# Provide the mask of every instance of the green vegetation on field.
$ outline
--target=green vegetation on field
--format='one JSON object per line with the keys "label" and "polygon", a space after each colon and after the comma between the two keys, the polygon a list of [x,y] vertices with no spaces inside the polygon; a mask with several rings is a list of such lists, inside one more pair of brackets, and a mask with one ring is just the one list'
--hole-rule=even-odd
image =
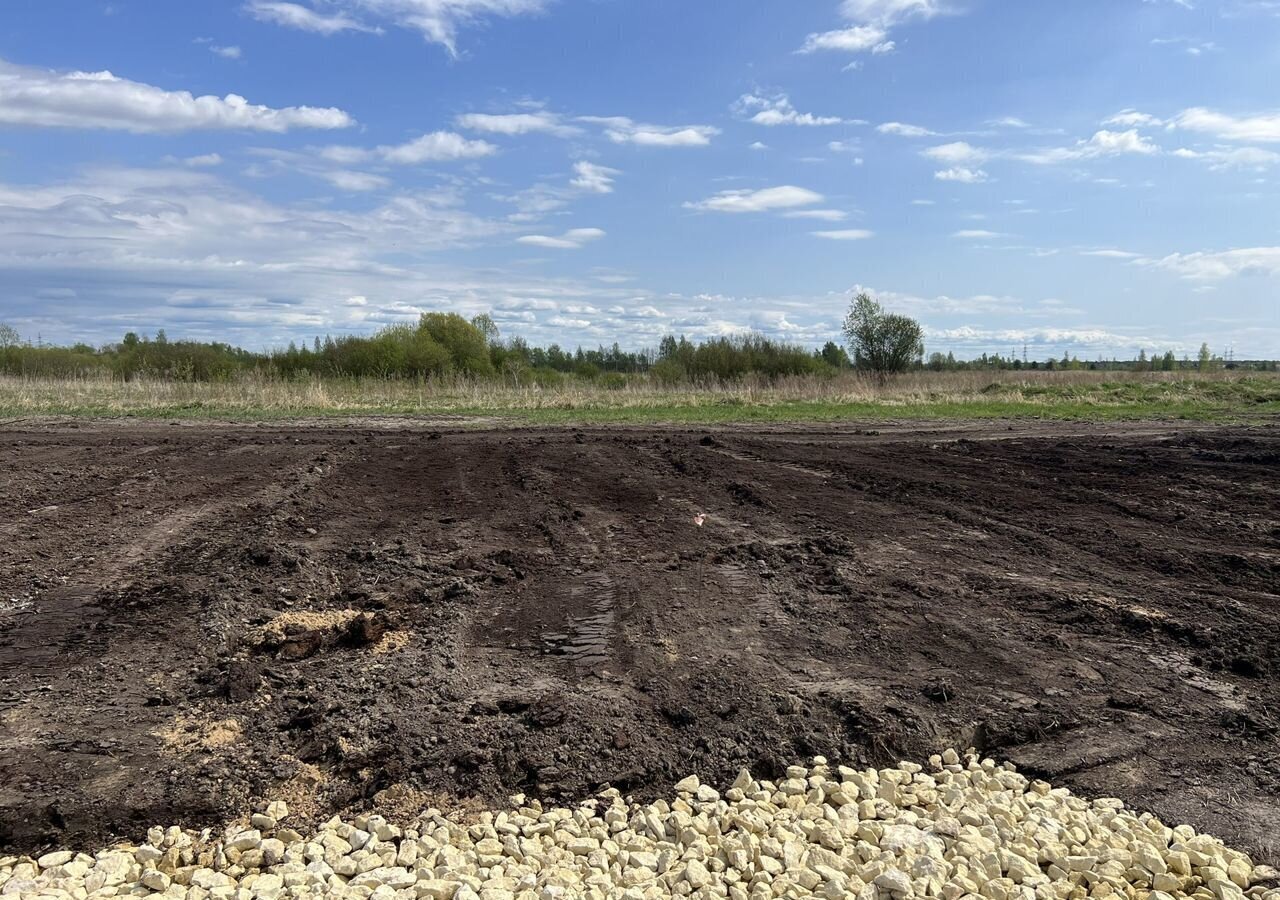
{"label": "green vegetation on field", "polygon": [[424,313],[415,325],[393,325],[367,336],[350,336],[259,354],[226,345],[126,335],[118,345],[54,347],[22,341],[14,329],[0,326],[0,416],[60,415],[227,419],[271,419],[389,415],[470,417],[534,424],[609,423],[704,423],[1027,417],[1091,419],[1255,419],[1280,413],[1280,382],[1273,362],[1228,363],[1202,347],[1195,362],[1141,353],[1136,361],[1083,363],[1070,357],[1041,363],[987,356],[963,363],[935,354],[925,361],[921,327],[912,319],[888,313],[866,293],[853,300],[844,328],[852,355],[832,341],[815,351],[752,334],[713,338],[697,343],[666,335],[655,350],[625,352],[616,345],[595,350],[532,347],[518,337],[503,341],[488,315],[467,320],[453,313]]}
{"label": "green vegetation on field", "polygon": [[341,378],[271,379],[248,377],[210,383],[136,379],[127,382],[105,377],[62,379],[0,377],[0,416],[8,418],[36,415],[265,420],[306,417],[447,416],[498,419],[515,424],[813,422],[902,419],[969,419],[1019,417],[1101,420],[1144,419],[1253,420],[1280,415],[1280,377],[1267,374],[1192,376],[1157,373],[1038,372],[952,373],[915,372],[881,383],[851,372],[834,377],[748,378],[699,386],[667,387],[653,379],[631,379],[621,389],[573,378],[551,388],[507,386],[489,380]]}

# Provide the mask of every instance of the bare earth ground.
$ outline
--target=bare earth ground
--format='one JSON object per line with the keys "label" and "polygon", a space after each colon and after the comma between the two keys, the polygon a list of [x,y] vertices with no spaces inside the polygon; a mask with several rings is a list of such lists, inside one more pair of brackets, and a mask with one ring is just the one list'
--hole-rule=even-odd
{"label": "bare earth ground", "polygon": [[374,802],[393,807],[500,799],[515,791],[578,800],[606,783],[649,798],[690,772],[724,784],[745,764],[763,776],[818,753],[838,762],[891,762],[968,744],[1088,795],[1113,795],[1276,860],[1280,838],[1280,428],[973,424],[955,427],[537,430],[432,430],[364,421],[341,427],[16,422],[0,430],[0,847],[87,846],[163,823],[212,824],[276,796],[313,817]]}

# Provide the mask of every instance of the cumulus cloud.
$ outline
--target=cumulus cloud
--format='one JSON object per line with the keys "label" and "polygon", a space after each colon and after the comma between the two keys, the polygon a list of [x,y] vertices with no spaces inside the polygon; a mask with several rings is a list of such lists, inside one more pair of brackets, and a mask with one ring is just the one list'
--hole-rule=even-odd
{"label": "cumulus cloud", "polygon": [[1257,171],[1264,171],[1280,162],[1280,153],[1255,147],[1221,147],[1200,151],[1184,148],[1173,151],[1173,155],[1182,158],[1199,160],[1208,164],[1211,170],[1216,171],[1231,169],[1247,169]]}
{"label": "cumulus cloud", "polygon": [[1170,127],[1196,132],[1210,134],[1224,141],[1271,143],[1280,142],[1280,112],[1271,112],[1245,116],[1235,116],[1201,107],[1193,107],[1183,111],[1170,121]]}
{"label": "cumulus cloud", "polygon": [[931,136],[937,133],[924,127],[898,122],[887,122],[877,126],[876,130],[881,133],[901,136],[906,137],[918,137]]}
{"label": "cumulus cloud", "polygon": [[560,137],[568,137],[581,133],[581,129],[570,125],[564,124],[560,115],[544,110],[533,112],[502,114],[484,114],[472,113],[458,116],[455,121],[459,127],[469,130],[511,136],[532,133],[545,133]]}
{"label": "cumulus cloud", "polygon": [[649,147],[699,147],[709,145],[712,137],[720,133],[720,129],[708,125],[664,126],[638,123],[627,117],[615,116],[611,117],[581,116],[578,121],[600,125],[605,128],[605,135],[613,142],[623,144],[627,143]]}
{"label": "cumulus cloud", "polygon": [[1004,236],[1002,233],[983,229],[962,229],[953,233],[951,237],[962,239],[990,239]]}
{"label": "cumulus cloud", "polygon": [[822,202],[823,195],[791,184],[758,190],[727,190],[701,201],[683,203],[685,208],[697,210],[730,213],[751,213],[807,206]]}
{"label": "cumulus cloud", "polygon": [[1203,281],[1223,280],[1230,277],[1244,275],[1259,275],[1272,276],[1280,274],[1280,247],[1265,246],[1221,251],[1200,251],[1188,253],[1174,253],[1159,259],[1138,259],[1138,264],[1166,270],[1190,280]]}
{"label": "cumulus cloud", "polygon": [[239,95],[197,97],[186,91],[172,91],[119,77],[109,72],[56,72],[11,64],[0,59],[0,124],[36,127],[114,129],[142,133],[169,133],[199,130],[246,130],[281,133],[294,128],[337,129],[352,126],[355,121],[344,111],[334,108],[295,107],[277,108],[251,104]]}
{"label": "cumulus cloud", "polygon": [[1164,124],[1160,119],[1134,109],[1125,109],[1103,121],[1103,125],[1126,128],[1143,127],[1157,127]]}
{"label": "cumulus cloud", "polygon": [[875,25],[856,25],[847,28],[809,34],[799,52],[807,54],[825,50],[841,51],[854,53],[867,52],[888,52],[895,48],[893,42],[888,40],[888,32],[882,27]]}
{"label": "cumulus cloud", "polygon": [[845,121],[841,117],[818,116],[808,113],[801,113],[797,111],[786,94],[776,94],[768,97],[756,94],[744,94],[731,106],[734,112],[756,124],[767,126],[792,125],[805,126],[823,126],[841,124]]}
{"label": "cumulus cloud", "polygon": [[934,172],[934,178],[939,181],[954,182],[965,184],[973,184],[985,182],[989,179],[988,173],[981,169],[962,167],[954,167]]}
{"label": "cumulus cloud", "polygon": [[853,24],[846,28],[809,34],[799,52],[810,53],[822,50],[880,54],[893,51],[896,45],[889,37],[889,29],[911,18],[929,19],[945,11],[943,4],[937,0],[844,0],[840,7],[840,14]]}
{"label": "cumulus cloud", "polygon": [[537,234],[525,235],[517,238],[517,243],[551,249],[578,249],[588,243],[604,237],[606,232],[598,228],[575,228],[567,231],[559,236],[553,236]]}
{"label": "cumulus cloud", "polygon": [[182,160],[183,164],[189,167],[196,168],[215,167],[221,165],[224,159],[217,153],[206,154],[188,157]]}
{"label": "cumulus cloud", "polygon": [[810,232],[817,237],[830,240],[845,241],[853,241],[869,239],[874,236],[874,232],[869,230],[861,229],[843,229],[839,230],[823,230]]}
{"label": "cumulus cloud", "polygon": [[418,165],[430,162],[445,162],[486,157],[497,152],[497,147],[482,140],[470,140],[456,133],[443,131],[429,133],[400,145],[386,145],[370,148],[338,145],[321,148],[318,152],[323,159],[343,165],[375,161],[398,165]]}
{"label": "cumulus cloud", "polygon": [[990,158],[991,154],[986,150],[972,146],[966,142],[961,141],[935,146],[926,149],[920,152],[925,157],[944,164],[970,164],[981,163]]}
{"label": "cumulus cloud", "polygon": [[1121,132],[1100,130],[1087,140],[1078,141],[1075,146],[1026,152],[1014,155],[1021,160],[1037,164],[1055,164],[1064,162],[1127,154],[1152,155],[1160,153],[1160,148],[1140,134],[1135,128]]}
{"label": "cumulus cloud", "polygon": [[1038,349],[1051,348],[1081,351],[1091,350],[1106,351],[1159,343],[1155,338],[1145,336],[1119,333],[1099,328],[1074,329],[1070,328],[980,328],[966,325],[954,328],[925,328],[926,339],[960,347],[1020,346],[1026,344]]}
{"label": "cumulus cloud", "polygon": [[612,193],[614,180],[612,176],[619,174],[619,170],[599,165],[586,161],[579,161],[573,165],[574,177],[571,182],[572,186],[586,192],[603,194]]}
{"label": "cumulus cloud", "polygon": [[457,56],[457,35],[461,28],[479,23],[487,19],[537,13],[544,8],[544,0],[328,0],[321,4],[305,5],[274,0],[250,0],[246,8],[258,18],[288,27],[329,35],[348,30],[379,32],[381,28],[368,24],[368,20],[383,21],[395,26],[419,32],[428,41],[442,45],[452,55]]}

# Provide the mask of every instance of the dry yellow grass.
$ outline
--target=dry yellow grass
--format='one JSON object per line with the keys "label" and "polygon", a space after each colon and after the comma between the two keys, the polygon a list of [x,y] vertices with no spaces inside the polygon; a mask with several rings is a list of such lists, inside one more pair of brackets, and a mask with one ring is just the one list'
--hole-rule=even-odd
{"label": "dry yellow grass", "polygon": [[278,418],[333,415],[508,415],[540,421],[565,421],[580,413],[584,419],[634,421],[650,418],[728,420],[761,416],[732,414],[732,410],[807,406],[809,411],[795,410],[799,418],[831,418],[856,406],[868,413],[965,415],[1034,414],[1058,406],[1119,407],[1154,403],[1188,408],[1164,410],[1177,415],[1204,405],[1227,411],[1235,404],[1251,412],[1270,412],[1256,405],[1280,402],[1280,380],[1270,373],[1023,371],[918,372],[900,376],[883,385],[853,372],[833,377],[746,378],[735,381],[666,386],[646,377],[633,377],[614,390],[600,382],[569,378],[555,387],[522,386],[477,380],[311,379],[287,381],[249,375],[223,382],[187,382],[141,379],[124,382],[105,377],[63,379],[0,377],[0,416],[51,415],[124,415],[221,418]]}

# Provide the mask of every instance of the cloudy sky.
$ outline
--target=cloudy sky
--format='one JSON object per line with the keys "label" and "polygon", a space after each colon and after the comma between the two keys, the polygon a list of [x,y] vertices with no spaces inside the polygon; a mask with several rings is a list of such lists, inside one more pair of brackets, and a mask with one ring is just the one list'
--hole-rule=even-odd
{"label": "cloudy sky", "polygon": [[159,0],[5,0],[0,7],[0,317],[33,339],[101,342],[134,330],[231,341],[255,349],[325,334],[364,333],[428,310],[491,311],[503,330],[540,343],[652,345],[668,331],[698,337],[752,329],[806,344],[835,337],[851,291],[863,287],[926,324],[928,348],[965,356],[988,350],[1129,358],[1140,348],[1194,353],[1202,340],[1239,357],[1280,356],[1280,1],[1262,0],[296,0],[177,3]]}

